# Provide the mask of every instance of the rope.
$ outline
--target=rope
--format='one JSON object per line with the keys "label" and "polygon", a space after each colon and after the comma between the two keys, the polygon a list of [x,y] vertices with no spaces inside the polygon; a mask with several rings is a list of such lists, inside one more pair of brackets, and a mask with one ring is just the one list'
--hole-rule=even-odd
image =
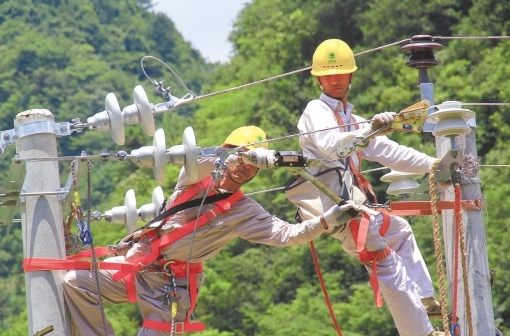
{"label": "rope", "polygon": [[461,261],[463,269],[464,293],[465,297],[466,311],[467,316],[468,324],[469,335],[474,335],[473,331],[474,331],[473,327],[472,314],[469,289],[467,265],[467,258],[465,242],[464,228],[463,223],[462,212],[460,204],[461,196],[461,188],[460,184],[455,184],[455,208],[456,226],[458,226],[457,236],[460,236],[460,241]]}
{"label": "rope", "polygon": [[434,247],[436,256],[436,260],[439,277],[439,282],[441,305],[441,312],[443,324],[445,335],[450,336],[448,325],[448,318],[446,308],[446,294],[444,282],[444,278],[443,259],[441,250],[439,233],[438,214],[436,195],[436,189],[435,172],[440,160],[436,160],[432,165],[430,169],[429,178],[429,187],[431,199],[431,207],[433,219],[433,229]]}
{"label": "rope", "polygon": [[[459,216],[461,217],[460,187],[461,185],[457,184],[455,186],[455,197],[454,208],[455,226],[455,230],[454,234],[455,238],[454,243],[454,261],[453,290],[452,307],[452,311],[451,322],[452,326],[457,323],[457,316],[458,294],[458,287],[459,283],[458,274],[458,261],[459,241],[459,237],[461,233],[459,229],[459,222],[460,224]],[[455,335],[454,331],[451,333]]]}
{"label": "rope", "polygon": [[310,248],[312,255],[315,267],[319,280],[320,285],[325,299],[328,310],[336,331],[339,336],[343,336],[333,310],[332,307],[327,291],[325,284],[320,267],[317,254],[314,245],[313,241],[310,241]]}
{"label": "rope", "polygon": [[[106,323],[106,319],[102,295],[100,289],[99,274],[97,259],[96,257],[94,244],[91,241],[90,245],[91,245],[92,260],[94,265],[95,265],[94,269],[99,307],[104,334],[106,336],[108,336],[107,328]],[[87,186],[87,209],[88,207],[87,220],[88,224],[90,225],[91,213],[91,162],[92,161],[88,160]]]}

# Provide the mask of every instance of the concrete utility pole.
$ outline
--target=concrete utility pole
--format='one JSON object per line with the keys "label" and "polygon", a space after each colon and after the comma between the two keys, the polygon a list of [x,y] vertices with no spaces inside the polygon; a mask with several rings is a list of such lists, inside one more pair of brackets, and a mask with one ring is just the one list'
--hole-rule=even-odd
{"label": "concrete utility pole", "polygon": [[[462,214],[465,231],[470,302],[472,315],[473,335],[468,335],[469,330],[465,307],[466,306],[462,276],[462,267],[459,256],[459,275],[457,309],[461,335],[475,336],[479,335],[488,336],[496,335],[490,281],[483,216],[483,210],[463,210]],[[433,41],[433,37],[426,35],[418,35],[411,38],[411,43],[403,46],[400,51],[410,55],[405,65],[419,70],[419,84],[423,100],[428,98],[433,106],[433,84],[429,83],[427,68],[439,64],[433,52],[444,49],[442,45]],[[453,210],[442,210],[442,217],[446,265],[448,278],[449,300],[452,304],[453,291],[455,224]],[[436,136],[436,153],[438,158],[443,158],[452,149],[452,144],[457,143],[464,156],[469,155],[477,157],[476,142],[476,124],[474,118],[467,122],[472,131],[466,135],[459,136],[453,141],[447,137]],[[463,180],[461,184],[462,192],[461,200],[481,200],[481,180],[477,177]],[[454,196],[453,186],[441,194],[441,200],[454,201]],[[434,129],[431,124],[425,124],[424,132],[432,132]],[[431,109],[429,114],[435,111]]]}
{"label": "concrete utility pole", "polygon": [[[26,195],[21,198],[21,211],[24,258],[46,258],[65,259],[66,255],[63,230],[62,207],[57,195],[41,195],[40,192],[57,191],[60,187],[58,161],[40,161],[38,162],[26,162],[26,168],[27,172],[22,191]],[[71,335],[68,313],[64,304],[62,280],[64,271],[37,271],[25,273],[26,292],[28,315],[29,336],[53,325],[52,336],[66,336]],[[57,157],[56,135],[54,118],[50,111],[43,109],[34,109],[17,114],[14,121],[17,152],[22,159],[38,157]]]}

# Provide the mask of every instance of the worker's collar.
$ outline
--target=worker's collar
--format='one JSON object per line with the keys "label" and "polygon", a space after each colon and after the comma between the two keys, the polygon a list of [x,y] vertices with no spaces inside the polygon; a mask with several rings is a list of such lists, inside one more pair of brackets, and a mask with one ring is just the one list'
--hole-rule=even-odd
{"label": "worker's collar", "polygon": [[345,112],[343,105],[343,103],[339,100],[331,97],[323,93],[322,93],[319,99],[323,101],[333,110],[338,112],[343,113],[349,118],[351,113],[354,108],[354,105],[349,102],[347,102],[347,109]]}

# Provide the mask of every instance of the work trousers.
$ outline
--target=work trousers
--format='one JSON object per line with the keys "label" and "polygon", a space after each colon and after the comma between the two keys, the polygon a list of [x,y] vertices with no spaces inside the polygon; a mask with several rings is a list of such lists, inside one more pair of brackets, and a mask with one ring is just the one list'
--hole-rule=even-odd
{"label": "work trousers", "polygon": [[[66,273],[63,280],[65,301],[70,311],[74,325],[81,336],[105,335],[104,329],[106,328],[108,336],[114,336],[115,333],[109,321],[106,317],[104,325],[98,298],[95,272],[87,270],[73,270]],[[170,279],[162,274],[145,272],[135,274],[135,286],[139,309],[143,320],[147,319],[162,322],[171,322],[171,306],[164,303],[164,286],[169,285],[169,291],[173,287]],[[101,270],[98,272],[100,291],[102,299],[114,304],[129,303],[125,279],[118,281],[113,280],[113,275],[117,271]],[[176,322],[181,322],[185,321],[189,307],[189,297],[186,278],[175,278],[178,292],[178,308]],[[168,336],[170,333],[146,328],[141,328],[136,336]],[[198,290],[202,285],[206,274],[200,273],[196,275]],[[126,259],[122,256],[109,258],[104,261],[123,263]]]}
{"label": "work trousers", "polygon": [[[384,299],[389,308],[400,336],[427,336],[434,330],[420,299],[433,296],[434,292],[430,275],[417,244],[411,227],[405,219],[397,216],[390,216],[390,222],[388,230],[383,238],[386,243],[393,251],[386,259],[377,262],[376,267],[379,286]],[[320,215],[335,205],[332,199],[308,182],[304,182],[286,190],[287,197],[297,206],[300,219],[307,220]],[[354,239],[348,223],[335,228],[339,231],[331,236],[341,241],[343,250],[353,257],[359,259]],[[317,177],[323,183],[336,195],[342,195],[339,171],[331,170],[320,173]],[[381,227],[383,219],[382,214],[375,214],[371,216],[369,233],[366,247],[381,240],[376,227]],[[363,201],[364,197],[357,188],[346,182],[350,187],[350,196],[358,205]],[[367,269],[371,273],[371,264],[366,264]]]}

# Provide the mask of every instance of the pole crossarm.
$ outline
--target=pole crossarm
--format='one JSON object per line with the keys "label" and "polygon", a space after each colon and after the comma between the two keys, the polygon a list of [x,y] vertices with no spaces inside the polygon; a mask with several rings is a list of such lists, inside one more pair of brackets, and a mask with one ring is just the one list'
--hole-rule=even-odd
{"label": "pole crossarm", "polygon": [[[421,216],[432,215],[431,205],[430,201],[398,201],[390,203],[388,208],[375,208],[376,211],[386,211],[395,216]],[[485,203],[481,200],[462,200],[461,202],[463,210],[481,210],[485,209]],[[437,201],[437,210],[453,210],[455,205],[454,206],[455,201]]]}

